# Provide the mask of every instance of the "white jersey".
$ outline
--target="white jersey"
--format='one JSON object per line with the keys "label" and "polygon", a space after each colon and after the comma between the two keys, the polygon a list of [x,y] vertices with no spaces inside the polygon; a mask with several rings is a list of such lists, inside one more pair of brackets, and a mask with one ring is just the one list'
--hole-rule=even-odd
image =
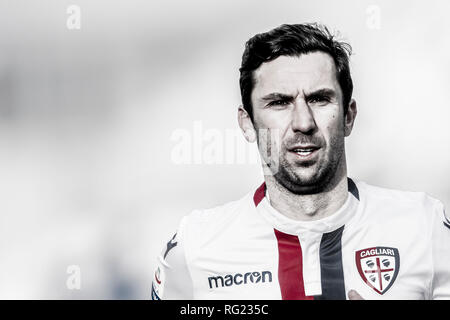
{"label": "white jersey", "polygon": [[365,299],[450,299],[450,221],[446,218],[442,203],[424,193],[395,191],[372,186],[349,179],[349,192],[345,204],[331,216],[315,221],[297,221],[287,218],[272,207],[266,196],[265,184],[241,199],[215,208],[195,211],[183,218],[176,233],[161,253],[152,283],[152,299],[347,299],[348,290],[354,289]]}

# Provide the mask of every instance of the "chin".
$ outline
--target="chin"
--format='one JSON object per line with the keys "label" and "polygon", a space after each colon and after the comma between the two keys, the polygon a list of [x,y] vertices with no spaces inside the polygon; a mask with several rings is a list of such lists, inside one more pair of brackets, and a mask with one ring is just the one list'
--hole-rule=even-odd
{"label": "chin", "polygon": [[315,173],[307,174],[297,174],[291,175],[284,171],[280,171],[279,174],[275,175],[276,180],[284,187],[291,192],[297,194],[313,194],[321,192],[325,190],[328,183],[328,179],[319,176]]}
{"label": "chin", "polygon": [[292,182],[293,182],[300,185],[311,185],[319,183],[323,178],[323,173],[316,167],[318,166],[311,166],[313,167],[299,168],[293,168],[290,175],[291,177]]}
{"label": "chin", "polygon": [[327,190],[332,182],[336,168],[329,166],[321,167],[317,162],[307,167],[301,167],[293,165],[279,168],[279,172],[275,176],[276,180],[289,191],[295,194],[315,194],[323,192]]}
{"label": "chin", "polygon": [[326,185],[318,183],[314,183],[310,184],[292,184],[284,185],[284,187],[292,193],[299,195],[304,195],[317,194],[325,191],[326,189]]}

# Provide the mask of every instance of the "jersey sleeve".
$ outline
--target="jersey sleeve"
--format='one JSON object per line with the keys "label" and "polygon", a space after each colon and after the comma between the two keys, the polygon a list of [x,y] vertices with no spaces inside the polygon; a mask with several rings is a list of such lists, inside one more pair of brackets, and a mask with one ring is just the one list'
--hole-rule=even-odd
{"label": "jersey sleeve", "polygon": [[432,232],[432,254],[433,272],[431,286],[431,299],[450,299],[450,220],[446,216],[443,204],[437,200],[436,202],[434,220]]}
{"label": "jersey sleeve", "polygon": [[157,259],[157,266],[153,276],[151,292],[151,300],[160,300],[162,299],[169,300],[193,299],[193,288],[192,281],[188,267],[185,254],[184,224],[185,218],[181,222],[177,231],[164,247]]}

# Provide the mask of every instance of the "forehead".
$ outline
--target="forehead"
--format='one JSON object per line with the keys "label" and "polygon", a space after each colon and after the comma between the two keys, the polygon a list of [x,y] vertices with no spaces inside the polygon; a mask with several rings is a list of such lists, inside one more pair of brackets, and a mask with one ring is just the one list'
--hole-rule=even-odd
{"label": "forehead", "polygon": [[332,88],[338,91],[339,87],[336,75],[336,67],[333,59],[329,54],[322,52],[314,52],[297,56],[281,56],[269,62],[263,63],[254,73],[255,86],[253,87],[252,97],[259,97],[274,92],[293,94],[304,91],[306,92],[325,87]]}

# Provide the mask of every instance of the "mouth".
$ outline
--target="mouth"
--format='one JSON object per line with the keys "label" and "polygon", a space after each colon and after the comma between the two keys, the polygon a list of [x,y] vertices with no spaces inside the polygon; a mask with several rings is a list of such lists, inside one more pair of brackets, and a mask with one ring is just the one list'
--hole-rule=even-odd
{"label": "mouth", "polygon": [[308,160],[312,158],[317,154],[320,147],[314,146],[303,146],[299,147],[296,147],[289,149],[289,151],[297,156],[297,158],[304,160]]}

